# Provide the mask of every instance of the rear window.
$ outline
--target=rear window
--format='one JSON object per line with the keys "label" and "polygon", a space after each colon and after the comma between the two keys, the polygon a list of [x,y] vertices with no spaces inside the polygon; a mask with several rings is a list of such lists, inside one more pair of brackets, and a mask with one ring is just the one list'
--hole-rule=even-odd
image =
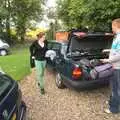
{"label": "rear window", "polygon": [[106,36],[93,36],[85,37],[81,39],[77,37],[73,36],[75,37],[72,37],[71,44],[72,51],[73,50],[77,48],[84,49],[90,49],[94,48],[97,49],[101,49],[110,48],[112,43],[112,37]]}
{"label": "rear window", "polygon": [[0,78],[0,102],[2,100],[5,95],[6,93],[7,95],[7,93],[10,89],[12,86],[12,82],[9,77],[8,77],[5,75],[1,75]]}
{"label": "rear window", "polygon": [[59,50],[60,46],[60,44],[59,43],[49,42],[48,45],[48,49],[55,50]]}

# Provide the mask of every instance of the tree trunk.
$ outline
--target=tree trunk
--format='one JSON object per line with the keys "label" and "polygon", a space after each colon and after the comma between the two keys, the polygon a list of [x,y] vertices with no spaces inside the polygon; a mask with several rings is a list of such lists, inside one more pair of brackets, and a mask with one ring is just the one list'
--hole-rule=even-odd
{"label": "tree trunk", "polygon": [[10,44],[12,43],[11,38],[10,24],[10,19],[11,15],[10,6],[11,8],[10,4],[10,0],[9,0],[7,1],[6,2],[6,8],[8,11],[8,15],[6,19],[6,30],[7,36],[5,37],[7,37],[6,41]]}
{"label": "tree trunk", "polygon": [[10,45],[11,43],[11,36],[10,25],[10,21],[9,16],[6,20],[6,27],[7,37],[7,41]]}
{"label": "tree trunk", "polygon": [[25,27],[23,27],[21,33],[21,42],[22,44],[25,40],[25,34],[26,30]]}
{"label": "tree trunk", "polygon": [[0,31],[1,35],[3,32],[2,27],[3,29],[2,23],[2,19],[0,17]]}
{"label": "tree trunk", "polygon": [[17,26],[17,37],[19,42],[22,43],[25,41],[25,36],[26,30],[25,23],[22,23],[21,25],[20,21]]}

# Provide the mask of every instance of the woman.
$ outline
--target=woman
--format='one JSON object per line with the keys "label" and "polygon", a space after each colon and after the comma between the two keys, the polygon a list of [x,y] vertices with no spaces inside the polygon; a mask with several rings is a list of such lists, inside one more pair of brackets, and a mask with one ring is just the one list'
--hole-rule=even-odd
{"label": "woman", "polygon": [[30,47],[30,51],[32,59],[36,60],[35,61],[35,65],[37,76],[37,80],[39,88],[40,86],[41,94],[45,94],[44,85],[44,72],[46,64],[46,61],[45,54],[47,50],[47,41],[45,39],[45,33],[41,32],[38,34],[37,35],[37,40],[33,42],[31,46]]}

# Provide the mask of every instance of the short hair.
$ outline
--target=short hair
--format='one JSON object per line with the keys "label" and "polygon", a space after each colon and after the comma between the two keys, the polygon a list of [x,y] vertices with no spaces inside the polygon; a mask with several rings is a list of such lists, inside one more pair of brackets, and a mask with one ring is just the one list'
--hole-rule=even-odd
{"label": "short hair", "polygon": [[44,32],[40,32],[36,35],[38,38],[42,38],[45,34]]}
{"label": "short hair", "polygon": [[112,24],[116,26],[118,28],[120,28],[120,18],[116,18],[118,19],[114,19],[112,22]]}

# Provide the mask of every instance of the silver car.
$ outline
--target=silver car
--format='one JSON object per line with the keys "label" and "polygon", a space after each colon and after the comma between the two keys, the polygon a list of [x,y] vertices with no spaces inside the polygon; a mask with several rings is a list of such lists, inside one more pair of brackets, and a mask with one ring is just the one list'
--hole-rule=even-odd
{"label": "silver car", "polygon": [[9,46],[10,48],[9,44],[0,39],[0,55],[3,56],[7,55],[9,50]]}

